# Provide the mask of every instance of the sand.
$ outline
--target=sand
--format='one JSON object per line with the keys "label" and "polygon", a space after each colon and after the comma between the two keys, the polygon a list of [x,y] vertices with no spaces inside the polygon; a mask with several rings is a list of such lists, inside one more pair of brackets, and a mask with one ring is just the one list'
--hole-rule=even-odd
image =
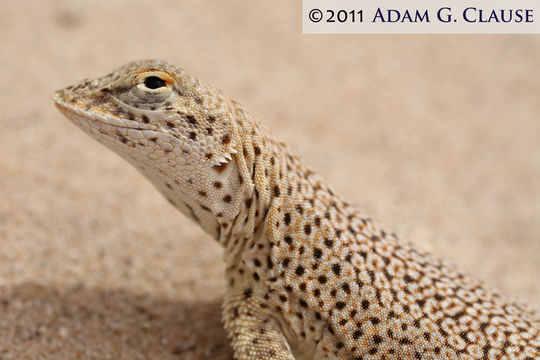
{"label": "sand", "polygon": [[455,262],[460,268],[540,309],[540,40],[538,36],[318,36],[301,34],[300,1],[247,2],[173,1],[89,1],[39,1],[19,0],[0,3],[0,359],[231,359],[231,351],[220,321],[220,305],[225,289],[220,248],[193,223],[171,207],[135,169],[71,124],[55,109],[50,98],[53,91],[88,77],[103,75],[129,60],[158,57],[179,65],[242,102],[302,156],[341,193],[401,235]]}

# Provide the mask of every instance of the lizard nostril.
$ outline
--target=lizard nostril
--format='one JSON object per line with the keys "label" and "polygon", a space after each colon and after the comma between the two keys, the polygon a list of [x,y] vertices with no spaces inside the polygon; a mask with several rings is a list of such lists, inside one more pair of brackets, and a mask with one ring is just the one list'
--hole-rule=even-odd
{"label": "lizard nostril", "polygon": [[147,88],[152,89],[158,89],[158,88],[166,86],[166,82],[162,79],[156,76],[150,76],[146,78],[145,77],[144,83]]}

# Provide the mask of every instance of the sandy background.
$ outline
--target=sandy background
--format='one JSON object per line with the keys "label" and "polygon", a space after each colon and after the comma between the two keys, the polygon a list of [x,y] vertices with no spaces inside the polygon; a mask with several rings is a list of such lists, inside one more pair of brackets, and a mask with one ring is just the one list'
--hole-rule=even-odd
{"label": "sandy background", "polygon": [[490,36],[471,37],[309,36],[301,35],[300,1],[159,1],[68,1],[17,1],[0,1],[0,359],[228,359],[232,355],[220,321],[220,303],[225,290],[220,248],[192,223],[175,210],[132,167],[69,123],[52,105],[51,92],[87,77],[102,75],[129,60],[158,57],[176,63],[239,100],[313,165],[336,189],[402,235],[452,260],[461,267],[540,309],[540,37]]}

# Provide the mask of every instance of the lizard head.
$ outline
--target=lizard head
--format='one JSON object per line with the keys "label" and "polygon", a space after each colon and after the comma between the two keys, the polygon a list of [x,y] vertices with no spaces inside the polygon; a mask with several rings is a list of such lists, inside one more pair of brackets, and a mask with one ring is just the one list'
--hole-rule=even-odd
{"label": "lizard head", "polygon": [[234,116],[233,103],[218,90],[198,81],[183,70],[161,61],[140,61],[127,64],[111,74],[92,80],[85,80],[76,85],[57,91],[54,96],[55,104],[64,115],[94,138],[130,162],[152,182],[174,206],[196,221],[208,232],[218,238],[229,232],[238,214],[243,195],[249,188],[249,184],[242,181],[242,169],[235,155],[241,148],[232,117]]}

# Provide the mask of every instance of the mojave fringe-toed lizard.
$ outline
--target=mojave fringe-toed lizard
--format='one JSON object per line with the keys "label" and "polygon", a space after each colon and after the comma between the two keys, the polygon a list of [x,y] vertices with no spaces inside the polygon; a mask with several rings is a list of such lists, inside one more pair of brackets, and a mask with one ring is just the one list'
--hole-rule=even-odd
{"label": "mojave fringe-toed lizard", "polygon": [[53,99],[62,113],[87,133],[131,163],[145,175],[172,204],[197,223],[223,246],[228,286],[223,309],[223,317],[236,358],[246,360],[273,359],[540,359],[540,324],[535,314],[494,291],[485,289],[480,282],[455,270],[453,266],[403,240],[386,230],[341,197],[239,104],[216,89],[196,79],[181,69],[161,61],[140,61],[130,63],[101,78],[85,81],[56,92]]}

